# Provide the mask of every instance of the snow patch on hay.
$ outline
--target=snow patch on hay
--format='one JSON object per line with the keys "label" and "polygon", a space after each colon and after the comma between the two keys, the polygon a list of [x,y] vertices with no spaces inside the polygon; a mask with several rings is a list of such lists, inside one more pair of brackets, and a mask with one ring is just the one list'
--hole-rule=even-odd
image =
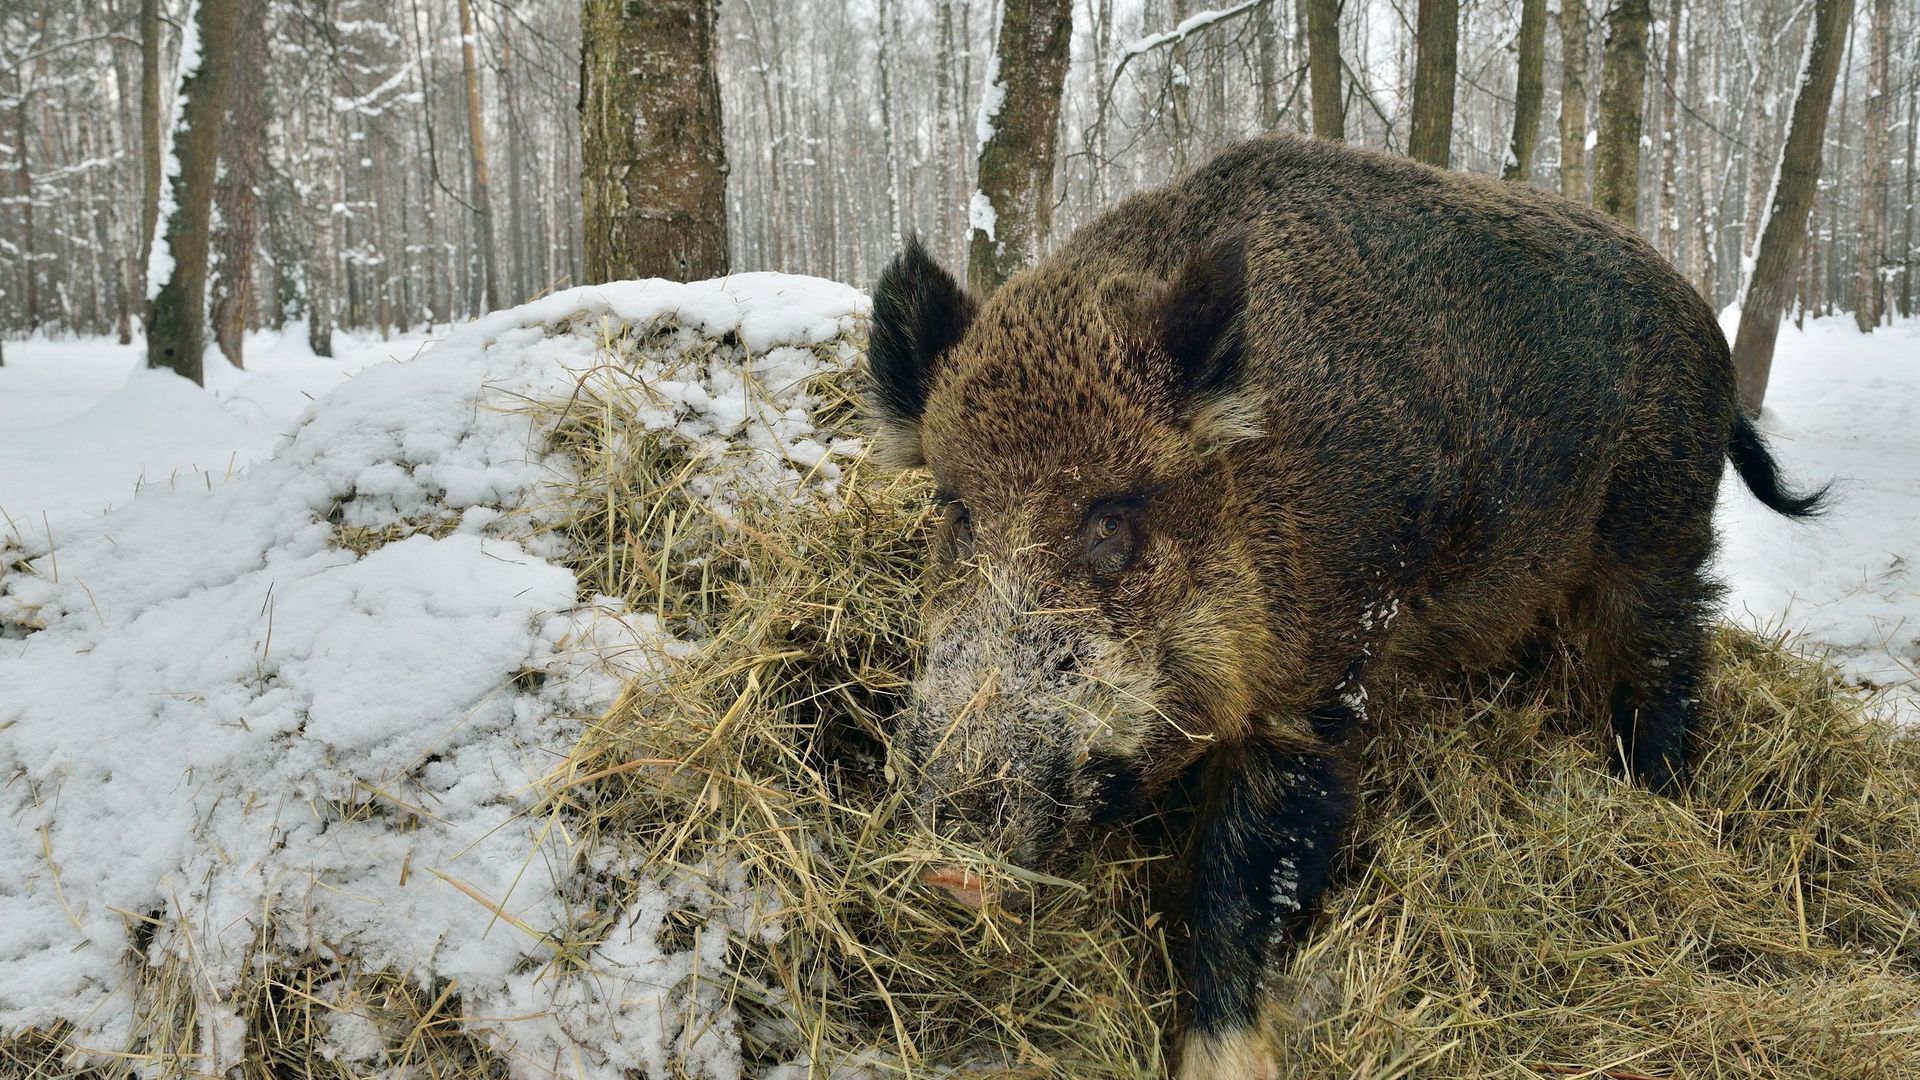
{"label": "snow patch on hay", "polygon": [[[654,280],[572,290],[470,323],[417,360],[371,367],[312,406],[274,455],[222,486],[149,491],[125,507],[45,541],[0,542],[0,770],[9,778],[0,828],[0,1035],[60,1028],[74,1045],[154,1055],[139,1035],[151,1018],[142,983],[184,963],[202,1036],[192,1065],[213,1075],[236,1063],[243,1025],[232,1000],[261,950],[338,957],[427,986],[457,985],[464,1015],[534,1019],[493,1022],[488,1037],[516,1075],[546,1075],[561,1053],[590,1076],[637,1068],[662,1076],[669,1056],[694,1075],[738,1076],[739,1045],[717,991],[683,986],[691,969],[717,965],[711,942],[665,943],[662,914],[688,898],[643,894],[601,941],[574,944],[595,863],[538,806],[538,783],[627,681],[683,647],[651,616],[582,592],[555,526],[568,515],[573,462],[545,452],[553,404],[572,400],[617,336],[644,331],[659,340],[633,376],[655,389],[653,404],[629,420],[707,467],[700,481],[718,507],[742,489],[830,492],[852,443],[816,440],[810,375],[851,367],[865,297],[842,284],[755,273],[689,286]],[[351,1059],[378,1043],[363,1019],[327,1036],[326,1051]],[[752,911],[729,902],[726,921]]]}

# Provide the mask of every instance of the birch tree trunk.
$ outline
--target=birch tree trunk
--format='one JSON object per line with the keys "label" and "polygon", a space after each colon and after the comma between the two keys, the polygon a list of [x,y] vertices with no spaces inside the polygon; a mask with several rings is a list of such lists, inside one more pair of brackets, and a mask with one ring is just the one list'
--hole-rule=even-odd
{"label": "birch tree trunk", "polygon": [[1561,31],[1563,60],[1560,121],[1561,163],[1561,195],[1579,202],[1587,202],[1586,141],[1588,126],[1587,82],[1589,69],[1588,14],[1585,0],[1562,0],[1559,22]]}
{"label": "birch tree trunk", "polygon": [[1741,299],[1742,312],[1732,353],[1743,411],[1757,416],[1764,400],[1780,319],[1807,230],[1808,216],[1816,193],[1827,116],[1853,5],[1852,0],[1815,0],[1814,22],[1778,170],[1753,265]]}
{"label": "birch tree trunk", "polygon": [[1593,205],[1631,227],[1637,227],[1637,202],[1648,27],[1651,18],[1649,0],[1618,0],[1607,14],[1607,35],[1595,154]]}
{"label": "birch tree trunk", "polygon": [[982,104],[983,122],[991,129],[979,152],[977,188],[968,207],[970,228],[968,282],[982,298],[1038,256],[1050,226],[1056,139],[1062,87],[1070,48],[1071,0],[1005,0],[996,51],[997,67]]}
{"label": "birch tree trunk", "polygon": [[1256,117],[1259,131],[1272,132],[1279,125],[1279,107],[1277,93],[1277,28],[1273,10],[1280,0],[1270,0],[1256,9],[1256,70],[1257,80]]}
{"label": "birch tree trunk", "polygon": [[1872,9],[1862,177],[1860,241],[1856,254],[1855,317],[1859,330],[1870,333],[1880,321],[1883,310],[1883,268],[1887,236],[1886,203],[1888,181],[1889,97],[1892,9],[1891,0],[1874,0]]}
{"label": "birch tree trunk", "polygon": [[165,242],[173,264],[150,303],[147,367],[169,369],[200,384],[203,380],[209,225],[235,25],[241,0],[201,0],[197,15],[199,63],[179,88],[184,100],[179,128],[173,133],[173,151],[180,168],[171,185],[174,207],[165,227]]}
{"label": "birch tree trunk", "polygon": [[727,170],[715,59],[716,9],[713,0],[583,0],[580,82],[582,192],[585,229],[585,275],[590,282],[649,276],[694,280],[722,275],[728,267],[728,232],[725,195]]}
{"label": "birch tree trunk", "polygon": [[1308,60],[1314,136],[1340,141],[1345,139],[1339,31],[1340,0],[1306,0],[1308,39]]}
{"label": "birch tree trunk", "polygon": [[216,202],[221,216],[213,238],[215,259],[211,283],[210,319],[217,344],[230,363],[243,368],[243,340],[254,291],[253,272],[259,210],[256,188],[262,179],[267,103],[268,44],[265,3],[241,3],[233,38],[234,69],[228,86],[226,126],[222,136],[220,171],[216,186]]}
{"label": "birch tree trunk", "polygon": [[1503,179],[1527,183],[1531,178],[1532,160],[1537,139],[1544,92],[1544,60],[1547,13],[1545,0],[1522,0],[1522,13],[1518,39],[1518,62],[1514,124],[1507,161],[1503,170]]}
{"label": "birch tree trunk", "polygon": [[482,265],[484,308],[488,310],[498,309],[498,271],[494,240],[494,223],[489,190],[490,186],[484,114],[476,52],[476,36],[471,0],[457,0],[462,38],[462,51],[472,179],[472,194]]}

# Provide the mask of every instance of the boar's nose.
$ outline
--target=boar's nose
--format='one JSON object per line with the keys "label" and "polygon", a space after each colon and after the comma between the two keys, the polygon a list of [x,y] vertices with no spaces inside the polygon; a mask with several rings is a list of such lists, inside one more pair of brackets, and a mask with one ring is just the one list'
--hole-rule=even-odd
{"label": "boar's nose", "polygon": [[953,866],[943,866],[925,871],[921,877],[922,883],[945,890],[955,901],[972,910],[980,911],[985,901],[982,888],[983,883],[980,877],[961,868]]}

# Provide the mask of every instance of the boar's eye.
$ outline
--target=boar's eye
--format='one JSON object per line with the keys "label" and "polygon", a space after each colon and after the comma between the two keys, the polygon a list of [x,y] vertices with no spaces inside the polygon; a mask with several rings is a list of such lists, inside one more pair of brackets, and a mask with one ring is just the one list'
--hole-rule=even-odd
{"label": "boar's eye", "polygon": [[1096,580],[1110,579],[1130,567],[1136,556],[1142,531],[1144,498],[1126,497],[1096,501],[1088,510],[1080,528],[1080,560],[1093,574]]}

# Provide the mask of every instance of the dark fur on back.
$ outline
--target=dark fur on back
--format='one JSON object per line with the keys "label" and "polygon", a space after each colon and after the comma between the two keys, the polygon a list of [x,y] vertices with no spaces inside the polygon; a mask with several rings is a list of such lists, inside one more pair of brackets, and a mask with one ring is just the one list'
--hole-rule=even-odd
{"label": "dark fur on back", "polygon": [[1192,876],[1190,984],[1195,1000],[1183,1078],[1269,1076],[1256,1039],[1262,964],[1306,925],[1354,806],[1353,759],[1370,679],[1498,665],[1548,627],[1574,638],[1611,718],[1623,770],[1662,791],[1678,786],[1717,587],[1708,575],[1713,507],[1726,458],[1767,506],[1804,517],[1822,497],[1786,492],[1763,441],[1738,414],[1728,345],[1708,305],[1636,234],[1600,213],[1533,188],[1449,172],[1332,143],[1278,137],[1239,144],[1176,182],[1126,199],[979,305],[912,243],[877,288],[870,404],[895,461],[929,467],[948,505],[931,564],[929,659],[897,738],[924,815],[974,831],[1021,859],[1045,860],[1120,797],[1151,796],[1203,758],[1206,781]]}

